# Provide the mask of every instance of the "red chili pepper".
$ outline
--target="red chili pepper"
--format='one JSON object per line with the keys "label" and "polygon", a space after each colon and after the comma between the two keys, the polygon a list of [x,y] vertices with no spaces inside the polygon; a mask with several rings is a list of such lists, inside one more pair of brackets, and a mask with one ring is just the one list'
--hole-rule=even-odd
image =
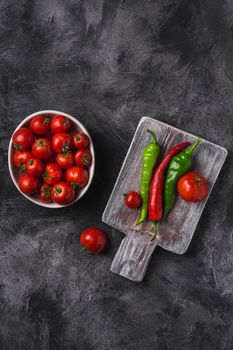
{"label": "red chili pepper", "polygon": [[166,170],[169,164],[169,163],[173,157],[175,155],[188,145],[190,145],[190,142],[186,141],[186,142],[181,143],[172,148],[165,156],[162,160],[161,162],[154,172],[150,187],[149,211],[149,220],[154,221],[158,221],[162,219],[163,217],[163,190],[164,178]]}

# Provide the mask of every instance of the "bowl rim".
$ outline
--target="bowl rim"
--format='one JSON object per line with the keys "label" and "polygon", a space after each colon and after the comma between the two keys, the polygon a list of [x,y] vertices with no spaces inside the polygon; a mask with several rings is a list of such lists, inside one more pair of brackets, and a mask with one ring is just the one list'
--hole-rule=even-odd
{"label": "bowl rim", "polygon": [[[11,178],[14,184],[18,190],[22,195],[33,203],[40,206],[52,209],[57,209],[67,207],[77,202],[82,198],[89,188],[92,182],[94,174],[95,168],[95,155],[93,142],[91,137],[88,131],[85,127],[80,121],[69,114],[61,111],[55,110],[40,110],[42,111],[35,112],[29,115],[21,121],[12,133],[10,139],[8,147],[8,166]],[[54,115],[58,114],[66,117],[72,121],[75,125],[78,128],[85,133],[86,133],[90,140],[90,149],[92,156],[92,163],[89,168],[89,177],[87,185],[82,189],[81,188],[80,193],[73,202],[65,205],[61,205],[53,202],[51,203],[45,203],[39,200],[29,196],[25,194],[20,190],[13,171],[13,166],[12,162],[13,156],[13,135],[16,131],[22,127],[34,117],[41,114],[49,114]]]}

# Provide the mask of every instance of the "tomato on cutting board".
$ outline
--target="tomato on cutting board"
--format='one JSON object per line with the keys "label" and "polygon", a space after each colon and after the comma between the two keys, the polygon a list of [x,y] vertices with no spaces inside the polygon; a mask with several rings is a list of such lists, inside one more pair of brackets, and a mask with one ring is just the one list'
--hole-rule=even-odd
{"label": "tomato on cutting board", "polygon": [[178,183],[177,184],[177,189],[182,199],[183,199],[188,202],[199,202],[206,198],[208,194],[208,184],[206,180],[203,176],[198,173],[194,172],[189,172],[179,179]]}
{"label": "tomato on cutting board", "polygon": [[140,194],[138,192],[130,191],[122,196],[124,196],[124,201],[125,205],[129,208],[137,208],[141,207],[142,203],[142,199]]}

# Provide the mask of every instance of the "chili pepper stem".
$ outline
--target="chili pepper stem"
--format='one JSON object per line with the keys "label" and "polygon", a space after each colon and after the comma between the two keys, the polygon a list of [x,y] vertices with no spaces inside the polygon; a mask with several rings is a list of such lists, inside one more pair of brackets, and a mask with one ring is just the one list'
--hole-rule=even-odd
{"label": "chili pepper stem", "polygon": [[136,222],[136,226],[137,225],[141,224],[145,221],[144,218],[140,219]]}
{"label": "chili pepper stem", "polygon": [[193,153],[198,145],[201,141],[202,140],[199,136],[196,141],[191,145],[191,147],[186,150],[185,153],[191,156],[192,156]]}
{"label": "chili pepper stem", "polygon": [[146,130],[152,137],[153,141],[151,142],[155,142],[153,143],[157,144],[157,139],[155,133],[148,129]]}
{"label": "chili pepper stem", "polygon": [[150,237],[150,241],[152,241],[156,238],[158,230],[157,223],[157,221],[151,221],[152,226],[152,230],[155,232],[151,232]]}

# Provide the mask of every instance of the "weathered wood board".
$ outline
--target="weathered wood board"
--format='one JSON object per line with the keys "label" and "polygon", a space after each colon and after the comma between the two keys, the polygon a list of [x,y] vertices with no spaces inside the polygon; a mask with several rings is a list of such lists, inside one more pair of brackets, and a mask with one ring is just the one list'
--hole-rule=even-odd
{"label": "weathered wood board", "polygon": [[[143,117],[138,126],[127,154],[108,202],[102,217],[103,222],[126,234],[112,263],[111,267],[111,271],[134,281],[141,281],[145,274],[148,263],[155,248],[158,245],[165,249],[178,254],[182,254],[186,252],[208,198],[200,203],[188,203],[177,197],[175,205],[171,212],[167,217],[165,222],[158,225],[158,233],[155,241],[150,242],[149,237],[152,231],[151,224],[147,222],[137,226],[135,224],[139,211],[126,208],[123,204],[122,194],[130,190],[134,191],[138,191],[140,187],[142,153],[145,146],[149,143],[151,139],[146,130],[149,129],[155,132],[159,143],[162,147],[162,156],[174,145],[186,140],[193,142],[197,137],[159,121],[148,117]],[[208,180],[209,188],[209,196],[227,155],[227,150],[224,148],[203,139],[193,157],[193,169],[201,174]]]}

